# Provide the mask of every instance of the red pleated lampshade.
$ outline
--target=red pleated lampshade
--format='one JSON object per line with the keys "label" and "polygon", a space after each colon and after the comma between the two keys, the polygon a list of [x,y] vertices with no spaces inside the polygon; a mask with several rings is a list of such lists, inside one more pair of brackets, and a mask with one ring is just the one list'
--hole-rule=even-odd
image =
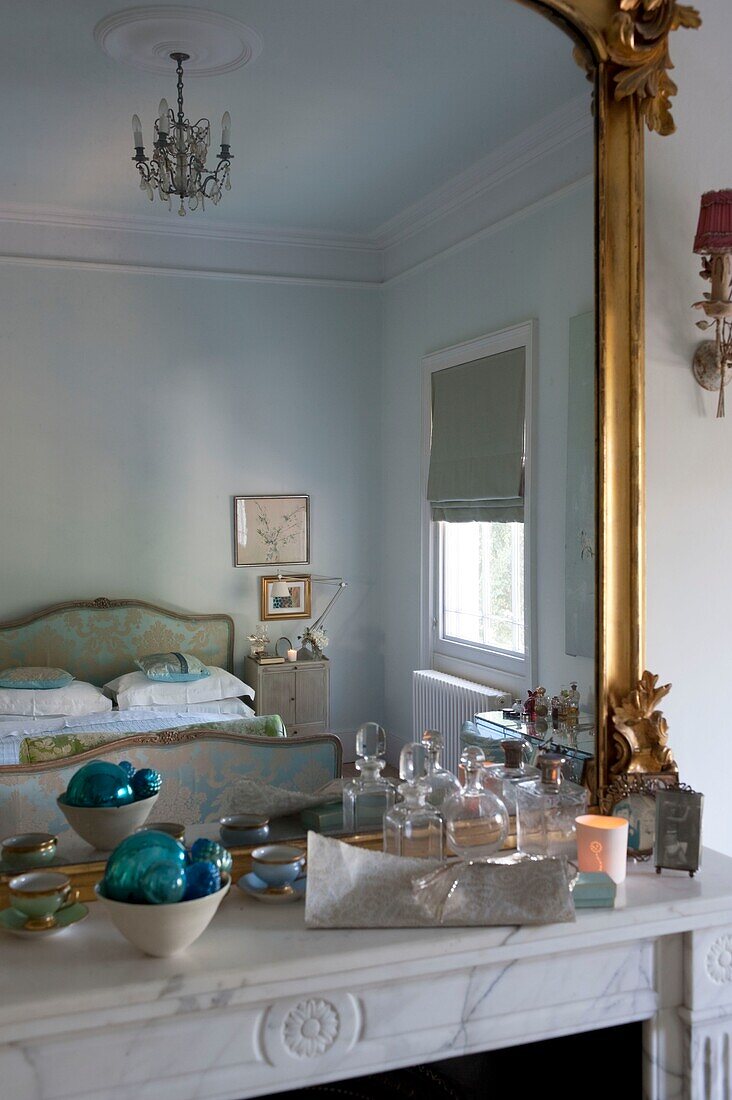
{"label": "red pleated lampshade", "polygon": [[727,253],[732,252],[732,189],[706,192],[702,195],[700,215],[693,252],[703,254]]}

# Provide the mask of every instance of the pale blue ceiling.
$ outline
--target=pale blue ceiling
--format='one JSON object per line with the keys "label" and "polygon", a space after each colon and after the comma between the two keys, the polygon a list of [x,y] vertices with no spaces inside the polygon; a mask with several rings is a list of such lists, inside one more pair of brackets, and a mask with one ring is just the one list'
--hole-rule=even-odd
{"label": "pale blue ceiling", "polygon": [[[572,42],[546,20],[511,0],[217,0],[210,8],[237,17],[258,31],[264,42],[263,54],[250,66],[218,77],[191,79],[186,86],[186,105],[191,115],[207,114],[215,121],[226,107],[232,114],[233,189],[219,208],[203,216],[246,226],[289,227],[366,234],[563,103],[590,91],[583,74],[571,58]],[[174,81],[113,62],[98,49],[91,34],[98,19],[126,5],[105,0],[3,0],[0,10],[0,87],[3,103],[3,156],[0,162],[0,203],[52,205],[107,214],[161,216],[161,204],[150,205],[138,189],[131,160],[130,115],[139,112],[148,135],[160,96],[174,97]]]}

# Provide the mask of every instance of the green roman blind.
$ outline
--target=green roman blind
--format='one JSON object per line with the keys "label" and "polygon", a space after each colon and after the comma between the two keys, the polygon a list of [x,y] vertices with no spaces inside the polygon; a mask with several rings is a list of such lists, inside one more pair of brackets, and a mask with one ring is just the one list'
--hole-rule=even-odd
{"label": "green roman blind", "polygon": [[524,507],[523,493],[526,359],[524,348],[519,348],[432,373],[432,435],[427,496],[431,506],[433,520],[456,522],[484,521],[499,522],[523,521]]}

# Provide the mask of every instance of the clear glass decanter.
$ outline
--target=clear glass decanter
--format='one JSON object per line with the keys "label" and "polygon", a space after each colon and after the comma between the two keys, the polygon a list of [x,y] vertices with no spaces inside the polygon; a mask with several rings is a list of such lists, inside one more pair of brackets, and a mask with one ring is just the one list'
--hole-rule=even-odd
{"label": "clear glass decanter", "polygon": [[423,745],[416,742],[404,746],[400,755],[400,776],[404,781],[398,789],[402,799],[386,812],[383,819],[383,851],[394,855],[442,860],[443,856],[443,824],[441,814],[425,801],[429,790],[424,783],[427,753]]}
{"label": "clear glass decanter", "polygon": [[423,733],[422,744],[426,751],[426,759],[425,774],[421,784],[425,788],[427,803],[440,810],[446,798],[460,790],[460,783],[456,776],[441,765],[440,758],[444,743],[443,735],[437,730],[428,730]]}
{"label": "clear glass decanter", "polygon": [[519,780],[537,778],[541,775],[539,769],[525,763],[524,758],[525,743],[522,739],[504,740],[503,747],[506,762],[502,765],[486,766],[484,770],[484,785],[500,797],[511,815],[516,815],[516,798],[515,783]]}
{"label": "clear glass decanter", "polygon": [[505,844],[509,828],[509,816],[505,805],[501,799],[483,784],[485,755],[479,747],[467,746],[462,753],[461,762],[466,777],[465,784],[459,791],[449,796],[442,805],[442,812],[447,836],[448,854],[452,851],[466,861],[487,861]]}
{"label": "clear glass decanter", "polygon": [[539,778],[523,780],[515,783],[517,810],[517,843],[520,851],[532,855],[554,856],[563,855],[570,859],[577,858],[575,818],[587,812],[588,789],[563,778],[561,769],[564,759],[560,754],[548,753],[539,756],[537,761],[540,771]]}
{"label": "clear glass decanter", "polygon": [[394,806],[395,796],[394,786],[381,776],[385,761],[386,733],[377,723],[369,722],[358,728],[356,739],[356,750],[358,758],[355,765],[359,775],[343,786],[343,823],[345,832],[382,830],[384,814]]}

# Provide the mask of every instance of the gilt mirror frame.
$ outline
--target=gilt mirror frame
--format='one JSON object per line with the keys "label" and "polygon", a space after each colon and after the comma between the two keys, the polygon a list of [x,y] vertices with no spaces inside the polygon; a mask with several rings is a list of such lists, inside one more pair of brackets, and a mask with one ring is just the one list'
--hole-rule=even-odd
{"label": "gilt mirror frame", "polygon": [[619,769],[614,757],[612,710],[640,678],[644,668],[645,634],[644,185],[644,128],[665,136],[674,131],[670,100],[677,90],[670,76],[669,34],[676,29],[699,27],[701,20],[695,9],[672,0],[517,0],[558,24],[576,41],[575,60],[584,65],[594,86],[595,142],[597,405],[597,587],[596,643],[598,731],[594,796],[598,801]]}

